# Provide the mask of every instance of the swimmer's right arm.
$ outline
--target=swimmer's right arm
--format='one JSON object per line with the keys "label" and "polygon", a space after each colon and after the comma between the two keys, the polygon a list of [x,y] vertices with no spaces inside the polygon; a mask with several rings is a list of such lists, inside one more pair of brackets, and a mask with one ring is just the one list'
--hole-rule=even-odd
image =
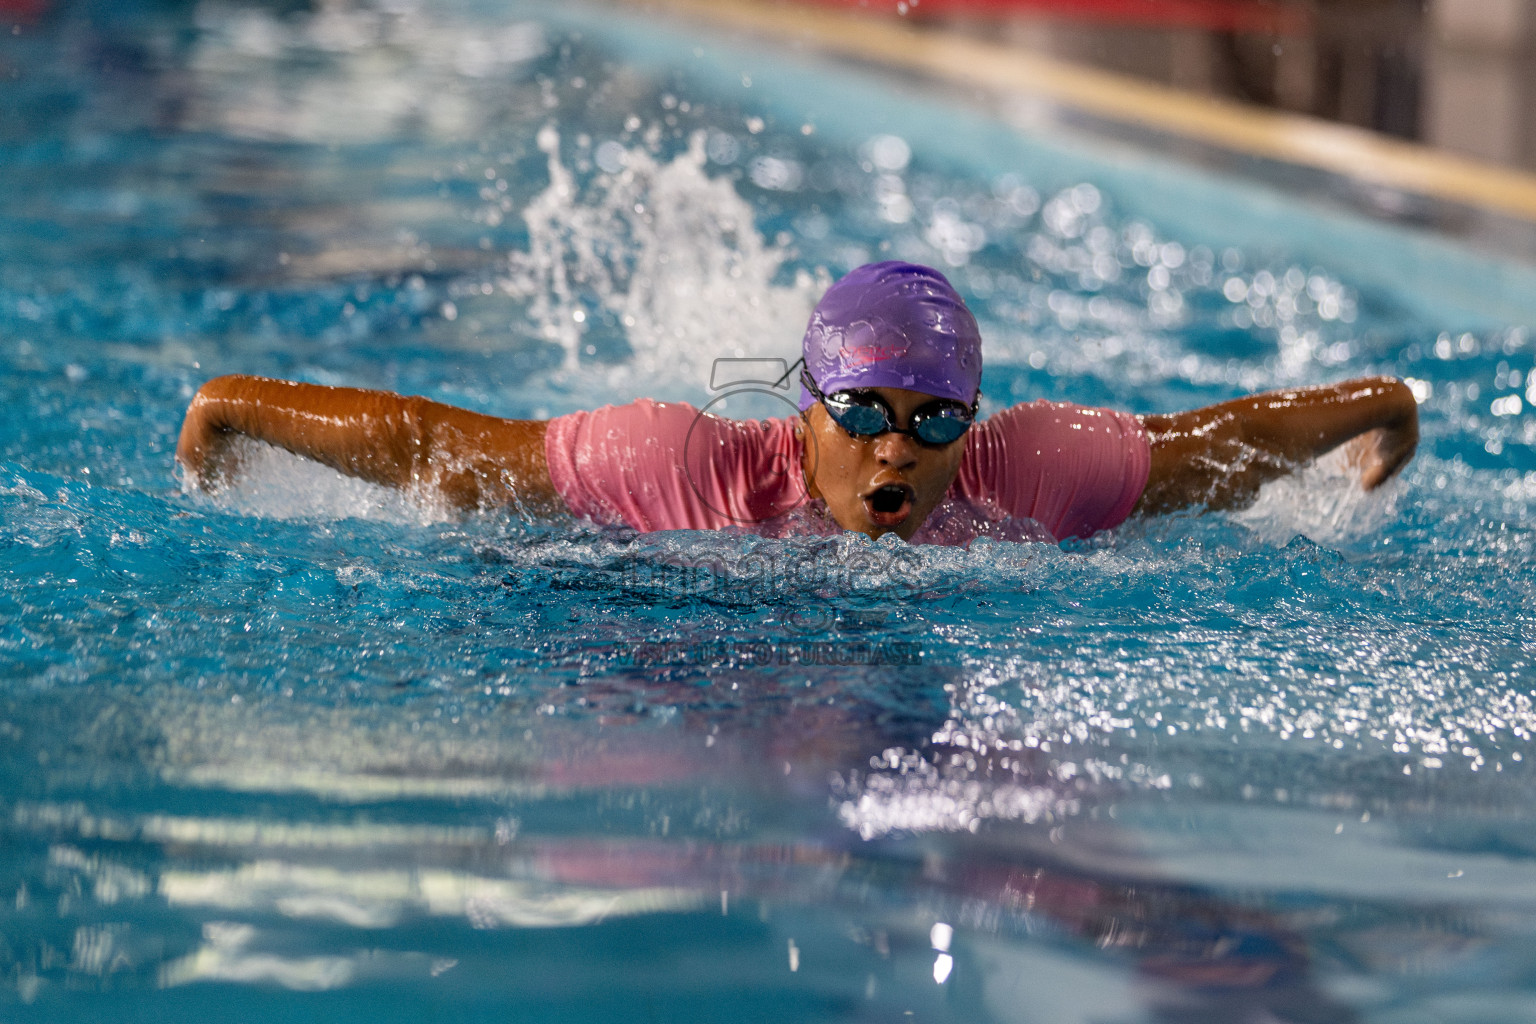
{"label": "swimmer's right arm", "polygon": [[371,390],[333,387],[249,376],[219,376],[203,385],[190,403],[175,454],[193,485],[206,490],[232,480],[239,473],[237,440],[242,437],[262,441],[327,465],[341,472],[386,486],[427,492],[465,510],[512,503],[536,512],[561,508],[545,459],[543,421],[501,419],[418,397]]}

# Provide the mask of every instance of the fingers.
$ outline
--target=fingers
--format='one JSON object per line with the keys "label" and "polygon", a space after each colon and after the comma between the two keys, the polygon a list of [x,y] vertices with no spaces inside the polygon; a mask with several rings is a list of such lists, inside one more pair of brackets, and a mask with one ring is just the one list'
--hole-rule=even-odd
{"label": "fingers", "polygon": [[1380,430],[1358,440],[1368,441],[1359,464],[1361,485],[1367,491],[1374,490],[1395,476],[1411,459],[1415,452],[1417,444],[1417,432],[1406,433],[1396,433]]}
{"label": "fingers", "polygon": [[1368,491],[1374,490],[1399,473],[1412,457],[1415,447],[1410,445],[1405,448],[1398,448],[1388,455],[1377,460],[1361,478],[1362,487]]}

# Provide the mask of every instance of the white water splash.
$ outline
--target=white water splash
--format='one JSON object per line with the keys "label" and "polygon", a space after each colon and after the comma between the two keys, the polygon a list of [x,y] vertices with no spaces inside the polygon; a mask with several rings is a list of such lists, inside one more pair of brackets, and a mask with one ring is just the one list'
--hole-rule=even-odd
{"label": "white water splash", "polygon": [[695,134],[687,151],[661,164],[646,149],[604,144],[607,162],[618,167],[581,184],[561,160],[559,134],[550,126],[539,133],[539,146],[548,156],[550,183],[522,212],[531,236],[527,253],[512,253],[505,290],[530,302],[530,314],[541,335],[565,348],[567,369],[575,369],[587,347],[586,337],[594,321],[605,313],[617,321],[634,353],[624,371],[644,377],[675,377],[681,369],[707,382],[711,360],[723,356],[762,356],[792,352],[827,278],[800,271],[789,286],[773,284],[789,252],[766,243],[755,227],[752,210],[727,179],[707,177],[704,134]]}
{"label": "white water splash", "polygon": [[1358,482],[1358,470],[1351,466],[1343,446],[1323,455],[1308,466],[1264,484],[1254,505],[1232,514],[1232,518],[1254,532],[1261,540],[1281,546],[1299,534],[1325,545],[1364,539],[1388,530],[1398,517],[1398,497],[1404,491],[1400,476],[1374,491],[1366,492]]}
{"label": "white water splash", "polygon": [[[238,469],[233,480],[217,485],[206,493],[215,503],[236,509],[242,514],[274,519],[368,519],[419,525],[451,520],[458,515],[443,498],[429,491],[403,491],[367,482],[274,446],[246,438],[237,439],[234,462]],[[191,495],[203,490],[197,480],[183,478],[182,492]]]}

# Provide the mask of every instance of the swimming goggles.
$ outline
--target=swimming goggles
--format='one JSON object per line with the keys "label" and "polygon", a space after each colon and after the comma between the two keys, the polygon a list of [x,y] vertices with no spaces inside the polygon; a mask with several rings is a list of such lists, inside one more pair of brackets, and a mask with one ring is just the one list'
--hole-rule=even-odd
{"label": "swimming goggles", "polygon": [[896,433],[911,437],[922,444],[935,447],[947,445],[959,439],[972,425],[978,409],[979,397],[968,406],[956,400],[940,399],[922,405],[912,413],[910,428],[904,429],[895,426],[893,409],[877,394],[864,389],[842,390],[825,396],[807,370],[802,368],[800,377],[810,394],[820,401],[836,423],[849,434],[858,438],[871,438],[887,433]]}

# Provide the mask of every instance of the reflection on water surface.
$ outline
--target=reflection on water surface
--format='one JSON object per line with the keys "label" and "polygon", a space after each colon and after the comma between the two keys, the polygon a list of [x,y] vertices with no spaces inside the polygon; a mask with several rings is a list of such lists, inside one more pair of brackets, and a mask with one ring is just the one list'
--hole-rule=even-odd
{"label": "reflection on water surface", "polygon": [[[1404,234],[1452,286],[1387,288],[1373,266],[1399,257],[1272,195],[1213,228],[1203,213],[1254,195],[1079,138],[1024,139],[970,110],[936,107],[920,90],[703,35],[689,40],[616,12],[417,4],[105,6],[79,0],[0,40],[15,99],[0,111],[0,553],[0,739],[0,1000],[8,1019],[222,1017],[636,1019],[1116,1021],[1518,1019],[1529,1009],[1531,649],[1532,351],[1524,324],[1465,313],[1452,299],[1486,264]],[[1410,378],[1425,418],[1422,455],[1386,494],[1360,495],[1327,458],[1235,516],[1171,516],[1066,548],[987,541],[959,551],[827,537],[626,536],[493,514],[463,520],[271,452],[255,453],[249,483],[216,502],[181,495],[170,455],[186,399],[209,375],[248,372],[415,392],[509,416],[545,416],[643,394],[708,403],[714,359],[784,356],[827,276],[881,254],[940,264],[973,303],[988,339],[985,410],[1037,396],[1166,411],[1260,389],[1381,371]],[[735,393],[731,415],[776,415]]]}

